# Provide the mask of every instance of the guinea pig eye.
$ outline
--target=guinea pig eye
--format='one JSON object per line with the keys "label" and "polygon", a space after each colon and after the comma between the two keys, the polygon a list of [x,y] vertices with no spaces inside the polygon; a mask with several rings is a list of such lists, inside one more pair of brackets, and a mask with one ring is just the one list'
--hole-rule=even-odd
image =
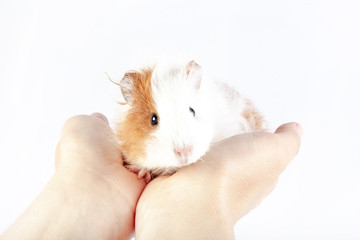
{"label": "guinea pig eye", "polygon": [[154,126],[158,125],[158,117],[156,113],[152,113],[151,118],[151,125]]}
{"label": "guinea pig eye", "polygon": [[189,107],[189,110],[193,115],[195,118],[195,110],[193,108]]}

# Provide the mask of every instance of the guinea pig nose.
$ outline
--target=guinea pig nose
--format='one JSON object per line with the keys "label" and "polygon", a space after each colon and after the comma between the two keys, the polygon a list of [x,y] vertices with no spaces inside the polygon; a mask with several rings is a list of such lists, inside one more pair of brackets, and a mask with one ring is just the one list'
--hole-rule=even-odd
{"label": "guinea pig nose", "polygon": [[175,147],[174,151],[177,156],[180,157],[187,157],[191,155],[193,150],[193,147],[191,146],[186,146],[182,147]]}

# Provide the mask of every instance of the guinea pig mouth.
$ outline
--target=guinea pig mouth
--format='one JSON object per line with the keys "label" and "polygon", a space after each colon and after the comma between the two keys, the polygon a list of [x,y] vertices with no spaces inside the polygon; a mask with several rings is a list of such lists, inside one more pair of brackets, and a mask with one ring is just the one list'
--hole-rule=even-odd
{"label": "guinea pig mouth", "polygon": [[180,165],[188,165],[189,163],[189,157],[187,156],[180,156],[182,157],[178,157],[178,158]]}
{"label": "guinea pig mouth", "polygon": [[177,158],[180,165],[186,165],[190,163],[190,158],[193,152],[193,148],[190,144],[190,146],[186,146],[178,147],[174,148],[174,151],[175,155]]}

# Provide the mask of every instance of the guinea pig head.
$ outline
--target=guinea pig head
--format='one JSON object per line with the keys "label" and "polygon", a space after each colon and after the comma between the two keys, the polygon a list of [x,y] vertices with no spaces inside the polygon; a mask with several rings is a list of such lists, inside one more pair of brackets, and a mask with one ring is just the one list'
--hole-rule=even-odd
{"label": "guinea pig head", "polygon": [[208,150],[213,132],[211,125],[206,116],[207,115],[202,106],[201,95],[201,87],[202,83],[201,68],[196,62],[192,61],[184,66],[171,68],[158,65],[138,71],[126,73],[120,84],[123,96],[129,106],[123,120],[118,126],[117,134],[120,140],[122,150],[126,157],[128,162],[143,168],[151,170],[157,169],[176,168],[193,163],[200,159]]}

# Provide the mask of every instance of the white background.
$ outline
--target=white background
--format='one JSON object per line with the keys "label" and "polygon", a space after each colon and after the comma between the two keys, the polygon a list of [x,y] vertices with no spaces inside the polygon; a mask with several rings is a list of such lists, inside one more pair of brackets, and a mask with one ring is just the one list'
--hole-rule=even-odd
{"label": "white background", "polygon": [[230,83],[243,94],[252,99],[268,120],[272,129],[287,121],[298,121],[303,125],[304,133],[301,151],[282,176],[277,188],[260,206],[238,222],[235,228],[237,239],[360,239],[360,90],[360,1],[303,0],[299,1],[262,0],[244,1],[159,1],[24,1],[0,0],[0,195],[0,234],[26,209],[54,173],[54,152],[63,122],[72,115],[102,112],[113,120],[120,90],[105,77],[105,71],[115,80],[120,80],[125,71],[134,68],[133,63],[147,56],[162,54],[181,53],[194,59],[216,78]]}

